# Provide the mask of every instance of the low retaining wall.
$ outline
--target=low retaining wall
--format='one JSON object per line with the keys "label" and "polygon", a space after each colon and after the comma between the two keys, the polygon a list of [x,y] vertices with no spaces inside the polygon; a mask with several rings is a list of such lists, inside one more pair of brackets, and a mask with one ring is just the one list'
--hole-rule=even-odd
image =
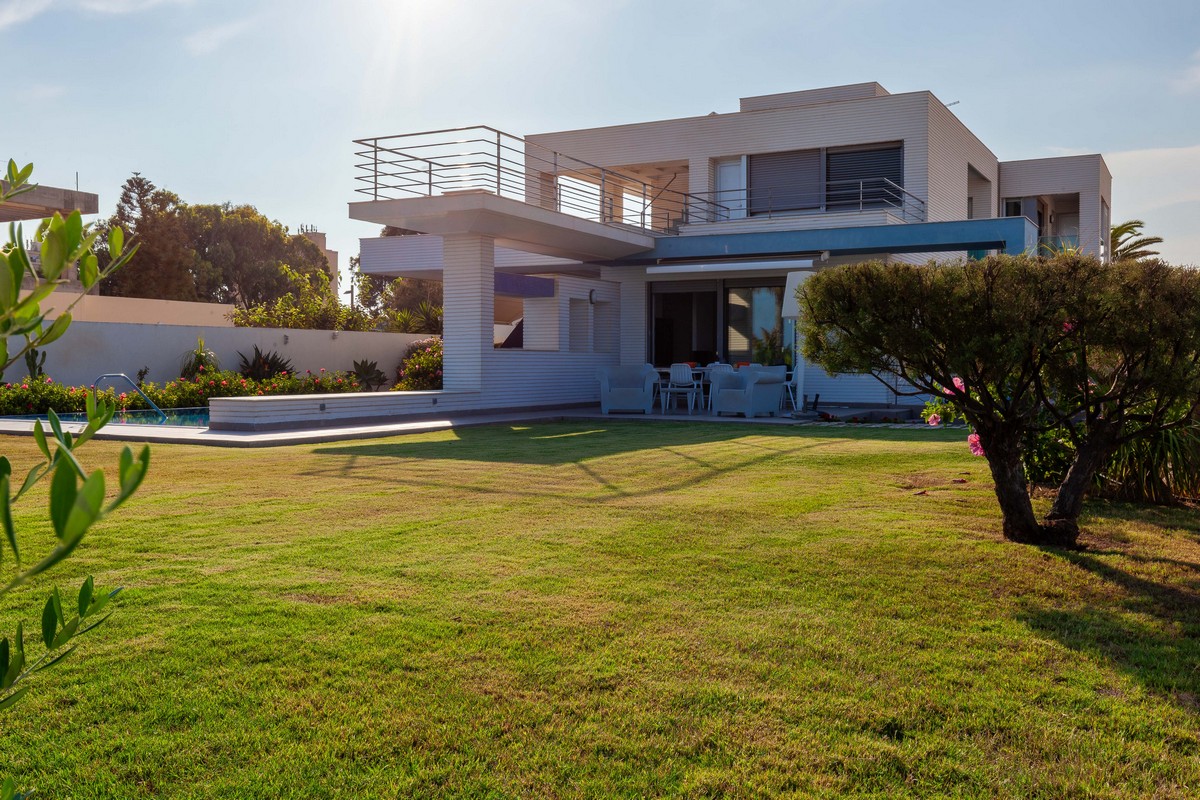
{"label": "low retaining wall", "polygon": [[[194,348],[199,337],[217,355],[221,368],[237,370],[240,352],[250,356],[256,344],[263,351],[276,351],[290,360],[295,370],[351,370],[355,360],[373,360],[392,379],[405,349],[411,342],[428,337],[418,334],[347,332],[261,328],[249,328],[75,321],[62,338],[46,347],[45,373],[58,382],[75,385],[90,385],[98,375],[109,373],[125,373],[132,377],[143,367],[150,367],[147,380],[161,384],[179,377],[182,360]],[[4,380],[17,380],[26,373],[24,362],[18,361],[5,373]],[[15,352],[24,342],[15,338],[9,342],[10,352]]]}
{"label": "low retaining wall", "polygon": [[616,354],[608,354],[549,351],[497,350],[485,354],[483,391],[450,391],[398,392],[234,398],[215,398],[210,401],[210,425],[213,430],[262,431],[344,425],[382,424],[403,419],[429,418],[451,413],[492,412],[565,409],[598,404],[599,398],[598,367],[615,365]]}

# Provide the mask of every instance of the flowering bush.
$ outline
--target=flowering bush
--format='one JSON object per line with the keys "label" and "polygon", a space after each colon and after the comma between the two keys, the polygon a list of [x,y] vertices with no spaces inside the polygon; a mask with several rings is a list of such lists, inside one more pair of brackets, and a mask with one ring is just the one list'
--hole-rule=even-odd
{"label": "flowering bush", "polygon": [[[219,397],[345,393],[362,391],[362,387],[354,375],[341,372],[287,373],[259,381],[247,378],[233,371],[210,372],[202,370],[194,378],[174,380],[163,385],[148,383],[141,388],[159,408],[186,408],[207,406],[210,398]],[[0,385],[0,415],[42,414],[52,408],[58,412],[80,412],[85,410],[86,398],[92,388],[65,386],[44,378]],[[100,392],[100,396],[116,402],[119,410],[144,409],[148,406],[139,394],[132,391],[122,392],[109,388]]]}
{"label": "flowering bush", "polygon": [[442,388],[443,348],[441,338],[427,338],[412,343],[408,348],[398,368],[396,390],[416,391],[421,390],[437,390]]}

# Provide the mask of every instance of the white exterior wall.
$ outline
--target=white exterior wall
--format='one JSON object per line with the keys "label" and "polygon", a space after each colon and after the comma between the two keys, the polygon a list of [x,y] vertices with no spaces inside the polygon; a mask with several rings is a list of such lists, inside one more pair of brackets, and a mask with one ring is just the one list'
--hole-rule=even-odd
{"label": "white exterior wall", "polygon": [[1087,155],[1005,162],[1000,163],[1000,197],[1007,198],[1079,193],[1080,245],[1084,252],[1096,255],[1100,253],[1109,235],[1108,231],[1101,231],[1101,201],[1106,202],[1111,210],[1111,175],[1101,155]]}
{"label": "white exterior wall", "polygon": [[[689,187],[673,187],[696,193],[712,191],[711,160],[758,153],[900,141],[905,143],[905,189],[924,199],[928,192],[929,112],[931,102],[940,104],[927,92],[915,92],[819,105],[714,115],[582,130],[530,135],[529,141],[599,165],[617,168],[624,165],[648,164],[686,159],[689,163]],[[965,169],[961,177],[965,191]]]}
{"label": "white exterior wall", "polygon": [[[45,371],[54,381],[74,385],[90,385],[98,375],[109,373],[124,373],[132,377],[143,367],[151,368],[146,380],[161,384],[179,377],[182,362],[187,353],[195,349],[199,337],[216,354],[221,368],[238,370],[240,352],[250,356],[255,345],[264,351],[277,351],[292,362],[294,370],[317,372],[321,369],[351,371],[355,360],[375,360],[383,372],[393,378],[404,351],[411,342],[428,337],[421,334],[329,331],[73,321],[66,334],[46,347]],[[6,372],[5,379],[11,381],[26,375],[24,363],[19,361]],[[10,341],[10,351],[15,353],[21,344],[15,339]]]}
{"label": "white exterior wall", "polygon": [[928,94],[929,142],[929,193],[927,201],[928,222],[967,220],[967,198],[969,194],[968,167],[974,167],[991,185],[991,207],[995,208],[995,193],[999,178],[999,163],[995,155],[948,109],[934,96]]}

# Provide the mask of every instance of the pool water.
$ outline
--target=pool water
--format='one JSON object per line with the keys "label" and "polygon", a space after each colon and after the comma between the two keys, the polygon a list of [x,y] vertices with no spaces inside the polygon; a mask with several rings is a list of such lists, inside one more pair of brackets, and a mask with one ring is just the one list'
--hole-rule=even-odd
{"label": "pool water", "polygon": [[[142,410],[117,411],[110,424],[145,425],[160,425],[205,428],[209,427],[209,409],[205,407],[164,409],[167,418],[164,422],[155,411],[147,409]],[[86,413],[80,412],[59,413],[59,419],[65,423],[87,423]],[[30,420],[47,420],[47,415],[20,415],[7,417],[3,419]]]}

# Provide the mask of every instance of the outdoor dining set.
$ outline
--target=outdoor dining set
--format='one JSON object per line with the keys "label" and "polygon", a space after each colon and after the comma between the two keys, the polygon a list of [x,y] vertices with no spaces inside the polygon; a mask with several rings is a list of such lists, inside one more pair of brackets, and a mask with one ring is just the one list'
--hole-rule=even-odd
{"label": "outdoor dining set", "polygon": [[796,377],[788,367],[745,363],[735,365],[715,362],[704,366],[694,363],[676,363],[667,368],[657,368],[652,365],[605,367],[598,370],[601,410],[606,414],[616,411],[641,411],[650,415],[657,403],[664,414],[686,405],[687,413],[740,414],[749,417],[764,415],[776,416],[790,405],[792,410],[799,410]]}

